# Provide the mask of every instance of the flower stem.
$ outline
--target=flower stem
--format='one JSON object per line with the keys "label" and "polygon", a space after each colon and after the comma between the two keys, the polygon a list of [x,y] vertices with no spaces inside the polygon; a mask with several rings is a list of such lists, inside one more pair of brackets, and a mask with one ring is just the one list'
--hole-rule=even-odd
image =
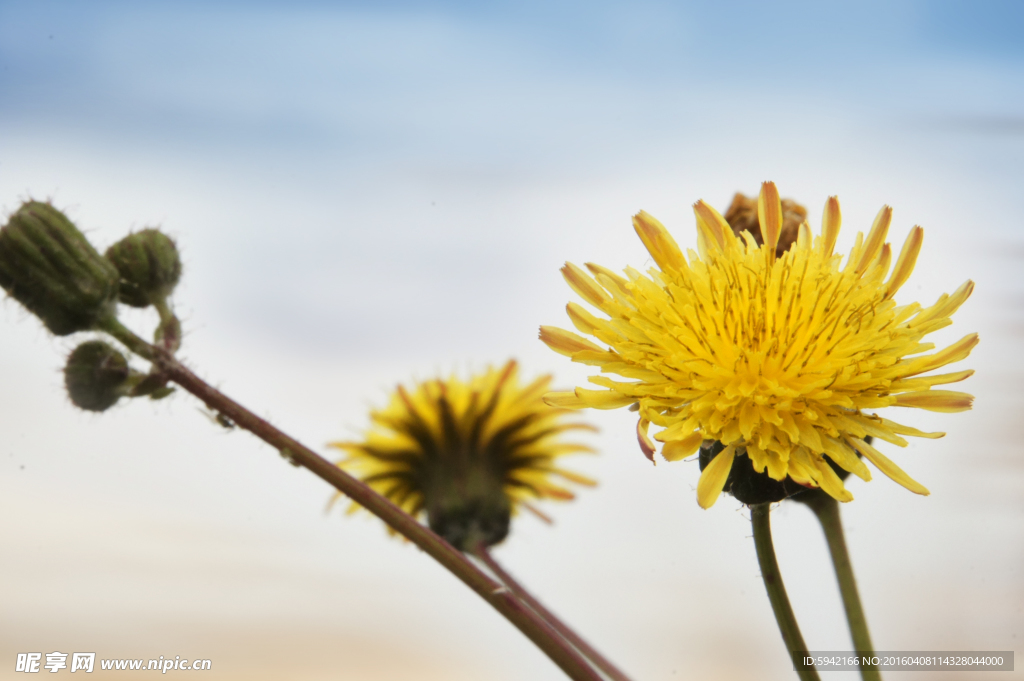
{"label": "flower stem", "polygon": [[105,322],[103,328],[135,353],[153,362],[156,370],[198,398],[211,409],[228,418],[237,426],[250,432],[280,452],[293,464],[304,467],[371,512],[436,560],[456,576],[505,617],[546,654],[573,681],[602,681],[600,676],[572,646],[567,642],[539,615],[483,572],[463,554],[393,503],[315,452],[211,386],[178,361],[167,349],[147,343],[116,320]]}
{"label": "flower stem", "polygon": [[516,580],[495,560],[486,547],[480,544],[473,553],[516,596],[539,615],[598,668],[614,681],[631,681],[626,675],[551,612]]}
{"label": "flower stem", "polygon": [[819,681],[819,676],[813,665],[805,666],[800,658],[800,652],[806,652],[807,648],[800,631],[782,580],[775,555],[771,534],[769,513],[770,503],[750,505],[755,547],[763,581],[785,645],[796,668],[798,676],[804,681]]}
{"label": "flower stem", "polygon": [[[838,502],[828,494],[816,490],[801,494],[794,498],[810,507],[820,522],[827,541],[839,586],[854,646],[858,656],[874,656],[874,650],[853,572],[845,540]],[[861,667],[861,676],[866,681],[881,681],[881,675],[876,665],[866,665]]]}
{"label": "flower stem", "polygon": [[156,333],[156,337],[157,343],[173,353],[180,347],[181,337],[181,327],[180,322],[171,309],[166,299],[160,299],[154,302],[154,306],[159,315],[160,323]]}
{"label": "flower stem", "polygon": [[132,352],[152,362],[156,361],[156,348],[138,336],[114,317],[108,317],[99,323],[98,328],[103,331],[109,334],[119,341]]}

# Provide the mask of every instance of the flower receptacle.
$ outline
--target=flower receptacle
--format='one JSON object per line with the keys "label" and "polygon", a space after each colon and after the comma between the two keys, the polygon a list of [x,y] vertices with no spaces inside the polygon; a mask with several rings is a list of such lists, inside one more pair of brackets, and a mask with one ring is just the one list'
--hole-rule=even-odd
{"label": "flower receptacle", "polygon": [[453,475],[437,475],[431,484],[425,485],[424,494],[428,523],[431,529],[461,551],[472,553],[480,547],[490,547],[503,541],[509,533],[512,508],[512,503],[502,486],[500,478],[479,467],[474,467]]}

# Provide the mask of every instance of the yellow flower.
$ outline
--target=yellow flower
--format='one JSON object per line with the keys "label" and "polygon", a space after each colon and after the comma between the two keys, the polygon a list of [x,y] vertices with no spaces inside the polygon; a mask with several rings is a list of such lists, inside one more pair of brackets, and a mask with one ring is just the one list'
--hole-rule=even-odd
{"label": "yellow flower", "polygon": [[569,410],[546,405],[541,398],[550,388],[551,375],[542,376],[524,387],[519,384],[517,362],[510,361],[500,369],[491,368],[465,382],[454,376],[417,383],[410,391],[400,385],[385,409],[371,412],[372,425],[363,442],[337,442],[330,445],[350,454],[338,464],[414,516],[425,512],[430,527],[463,552],[500,542],[507,534],[511,514],[520,506],[549,519],[529,503],[531,499],[573,500],[574,493],[554,481],[558,478],[582,485],[595,485],[592,480],[557,466],[557,459],[568,454],[594,451],[585,445],[563,441],[560,434],[571,429],[594,430],[590,425],[564,421]]}
{"label": "yellow flower", "polygon": [[974,371],[922,376],[926,373],[965,358],[979,340],[975,333],[936,353],[923,354],[935,347],[921,338],[952,323],[950,317],[974,290],[970,281],[926,309],[915,303],[898,307],[893,297],[911,274],[922,244],[923,229],[913,227],[890,273],[892,250],[886,240],[892,210],[883,206],[866,238],[860,233],[845,263],[832,251],[841,225],[838,200],[832,196],[825,205],[821,235],[813,236],[807,222],[801,223],[793,248],[781,255],[775,254],[783,218],[775,184],[763,184],[757,208],[765,243],[759,246],[748,231],[737,237],[720,213],[700,200],[695,206],[699,255],[690,250],[685,257],[666,229],[645,211],[632,218],[635,229],[657,265],[646,275],[627,267],[624,278],[599,265],[586,264],[592,276],[568,262],[562,271],[571,288],[610,319],[599,318],[573,302],[566,309],[576,329],[601,341],[607,350],[573,332],[541,326],[540,338],[556,352],[631,380],[617,381],[603,375],[588,378],[603,389],[548,394],[544,400],[557,407],[610,409],[635,404],[640,416],[636,431],[642,451],[653,460],[655,445],[647,433],[651,424],[665,428],[653,437],[664,444],[661,455],[671,462],[694,454],[704,441],[719,441],[724,447],[703,470],[697,487],[698,504],[708,509],[720,495],[736,457],[746,453],[754,470],[780,482],[787,477],[806,487],[818,487],[842,502],[854,498],[825,458],[866,481],[872,477],[858,453],[899,484],[921,495],[929,492],[864,439],[871,437],[906,447],[904,435],[935,438],[944,433],[925,433],[867,411],[896,405],[949,413],[970,409],[973,397],[964,393],[931,388],[967,379]]}

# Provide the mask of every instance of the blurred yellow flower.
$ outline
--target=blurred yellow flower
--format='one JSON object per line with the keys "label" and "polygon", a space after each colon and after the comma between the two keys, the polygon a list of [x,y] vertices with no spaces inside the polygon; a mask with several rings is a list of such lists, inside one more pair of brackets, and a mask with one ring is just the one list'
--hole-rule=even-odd
{"label": "blurred yellow flower", "polygon": [[637,433],[641,448],[652,461],[656,445],[647,434],[651,424],[665,428],[653,437],[664,444],[661,455],[671,462],[694,454],[704,441],[720,441],[724,447],[703,470],[697,489],[699,505],[708,509],[720,495],[736,456],[746,453],[756,472],[821,489],[842,502],[853,498],[826,459],[867,481],[872,476],[857,452],[896,482],[921,495],[929,492],[865,440],[868,435],[904,447],[903,435],[936,438],[944,433],[925,433],[865,411],[896,405],[949,413],[970,409],[973,397],[965,393],[931,388],[967,379],[974,371],[921,375],[965,358],[979,340],[973,333],[939,352],[921,355],[935,347],[921,338],[952,323],[950,317],[974,290],[970,280],[926,309],[915,303],[898,307],[893,297],[914,270],[924,231],[913,227],[890,273],[892,250],[886,239],[892,211],[883,206],[866,238],[860,232],[845,264],[833,250],[840,227],[839,202],[832,196],[825,206],[821,235],[813,236],[807,221],[800,224],[793,247],[779,256],[776,251],[784,215],[774,183],[763,184],[757,208],[764,243],[759,246],[748,231],[737,236],[717,210],[700,200],[695,206],[699,253],[683,253],[665,228],[645,211],[633,217],[634,228],[657,265],[646,275],[627,267],[624,278],[599,265],[586,264],[592,276],[568,262],[561,272],[575,292],[611,319],[598,318],[573,302],[566,309],[576,329],[608,345],[607,350],[572,332],[541,326],[540,338],[556,352],[632,380],[620,381],[597,375],[588,380],[606,389],[547,394],[545,401],[558,407],[610,409],[634,404],[639,412]]}
{"label": "blurred yellow flower", "polygon": [[510,361],[500,369],[491,368],[466,382],[454,376],[417,383],[410,391],[399,385],[385,409],[371,412],[372,426],[362,442],[336,442],[329,445],[346,451],[350,456],[337,464],[416,517],[425,512],[430,527],[459,549],[469,551],[499,543],[507,534],[511,515],[519,505],[547,520],[546,516],[530,504],[531,499],[573,500],[574,494],[555,479],[585,485],[595,484],[592,480],[559,467],[557,459],[568,454],[594,451],[585,445],[563,441],[561,434],[572,429],[595,430],[587,424],[565,421],[568,410],[546,405],[541,398],[550,388],[551,375],[542,376],[524,387],[519,384],[517,362]]}

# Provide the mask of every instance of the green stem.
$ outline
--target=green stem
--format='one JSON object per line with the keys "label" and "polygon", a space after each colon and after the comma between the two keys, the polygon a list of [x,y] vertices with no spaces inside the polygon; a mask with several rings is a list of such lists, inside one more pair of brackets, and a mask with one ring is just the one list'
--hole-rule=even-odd
{"label": "green stem", "polygon": [[495,560],[486,547],[480,544],[472,554],[482,561],[498,579],[522,601],[542,617],[561,635],[584,655],[613,681],[631,681],[628,677],[612,663],[559,619],[517,581]]}
{"label": "green stem", "polygon": [[[859,656],[874,656],[874,649],[856,584],[842,526],[839,503],[826,493],[818,491],[810,491],[793,498],[810,507],[820,522],[826,538],[837,578],[855,650]],[[861,676],[866,681],[881,681],[881,675],[876,665],[861,666]]]}
{"label": "green stem", "polygon": [[181,337],[181,326],[180,322],[165,299],[161,299],[154,302],[154,306],[159,315],[160,323],[155,335],[155,339],[157,343],[173,353],[180,347]]}
{"label": "green stem", "polygon": [[124,345],[131,351],[149,361],[155,362],[157,348],[136,335],[136,334],[126,327],[115,317],[108,317],[100,322],[98,328],[108,333]]}
{"label": "green stem", "polygon": [[306,468],[382,520],[444,566],[505,617],[536,645],[574,681],[602,681],[600,676],[573,647],[560,636],[542,617],[525,605],[512,593],[490,578],[462,553],[389,500],[343,470],[208,384],[183,365],[166,349],[147,343],[116,320],[108,320],[102,328],[134,352],[153,362],[159,372],[198,398],[211,409],[228,418],[237,426],[250,432],[283,454],[292,463]]}
{"label": "green stem", "polygon": [[750,505],[755,547],[763,581],[785,645],[796,668],[799,677],[804,681],[819,681],[819,676],[814,666],[804,666],[799,654],[807,649],[788,598],[778,566],[772,541],[769,515],[770,503]]}

